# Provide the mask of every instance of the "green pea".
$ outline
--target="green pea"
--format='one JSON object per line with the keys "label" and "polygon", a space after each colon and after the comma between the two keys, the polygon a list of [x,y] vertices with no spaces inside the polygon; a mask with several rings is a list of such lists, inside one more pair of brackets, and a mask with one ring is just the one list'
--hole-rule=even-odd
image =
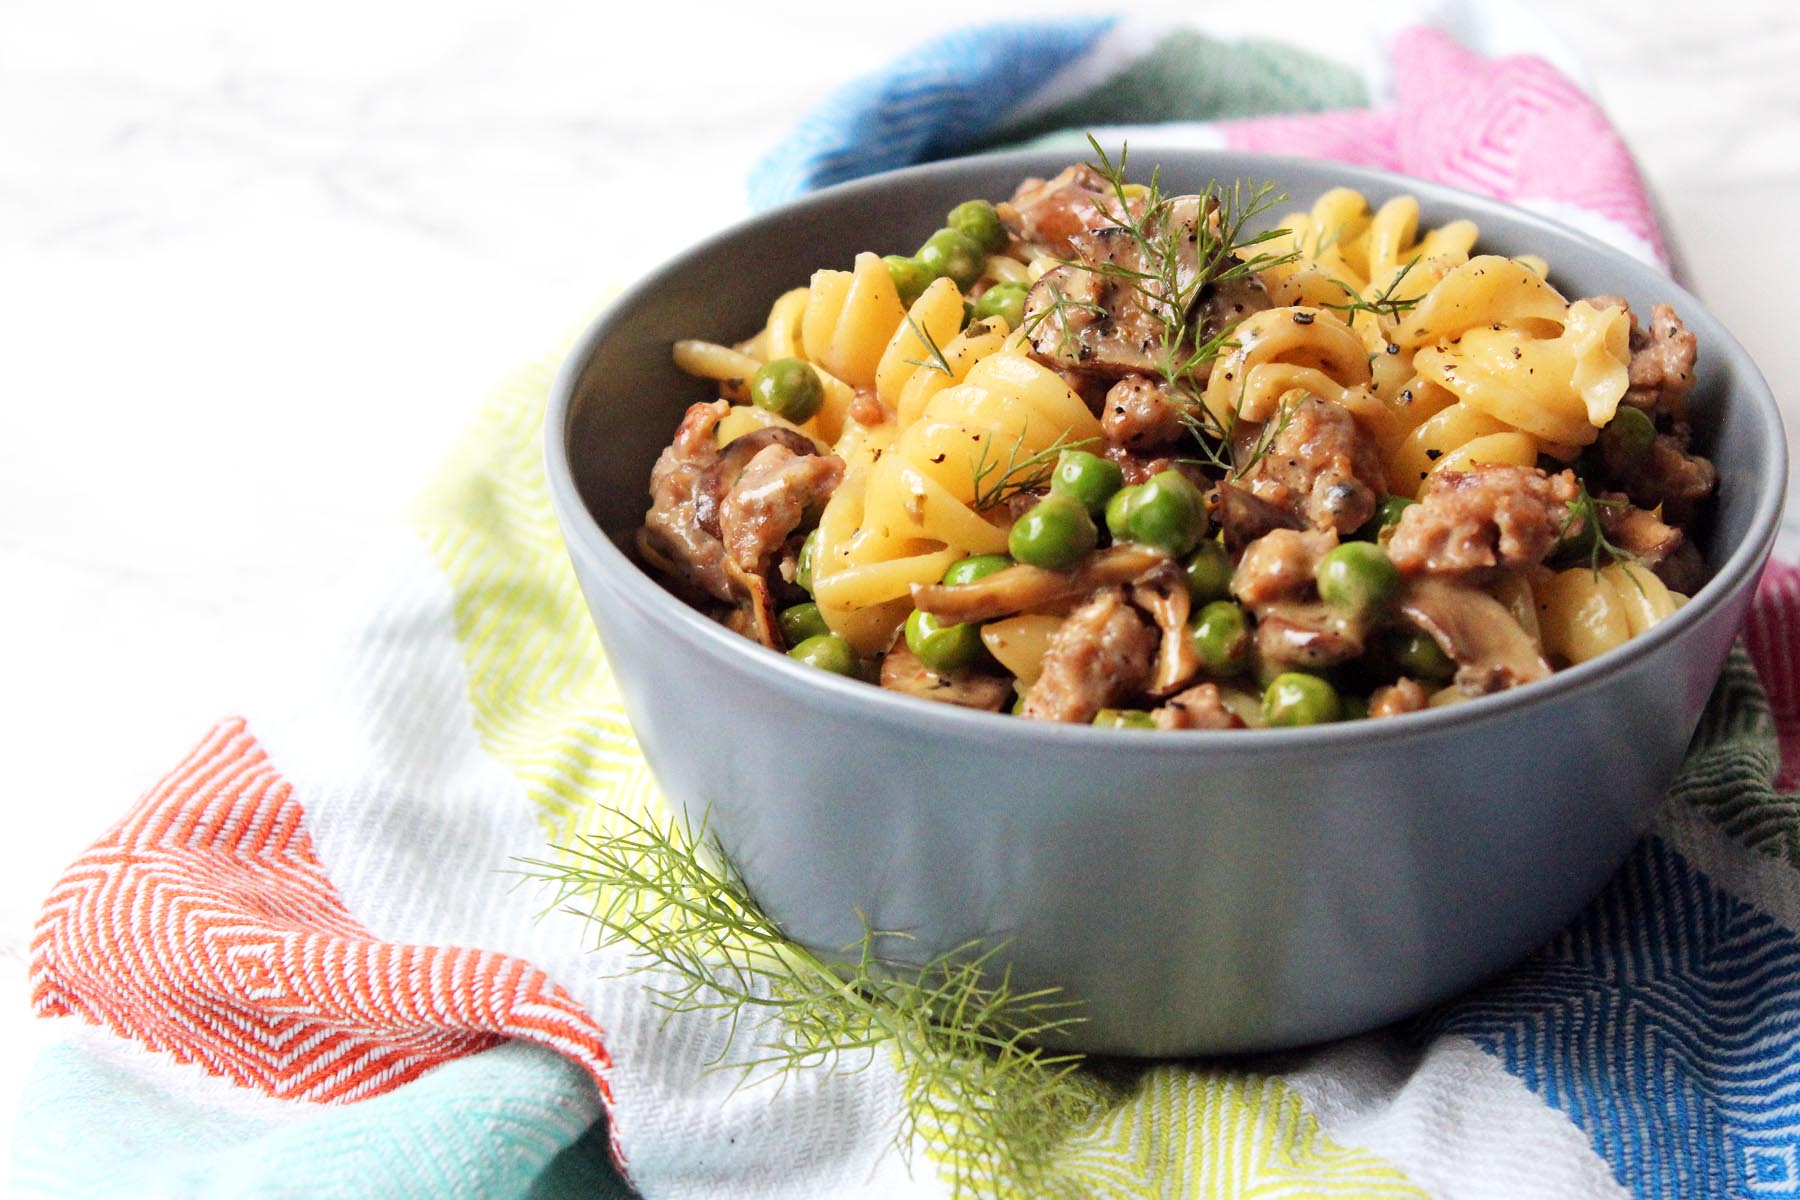
{"label": "green pea", "polygon": [[1188,561],[1186,568],[1191,602],[1197,606],[1228,597],[1233,570],[1230,554],[1218,540],[1208,539],[1202,541]]}
{"label": "green pea", "polygon": [[810,419],[819,409],[823,401],[823,387],[818,374],[810,364],[800,358],[783,358],[764,363],[753,375],[750,382],[751,397],[756,405],[797,424]]}
{"label": "green pea", "polygon": [[789,657],[822,670],[852,678],[861,678],[861,664],[856,653],[847,640],[836,634],[827,633],[806,638],[788,651]]}
{"label": "green pea", "polygon": [[974,303],[972,314],[974,319],[981,320],[998,315],[1005,320],[1009,331],[1020,329],[1023,322],[1023,309],[1027,293],[1025,285],[1017,283],[998,283],[989,287]]}
{"label": "green pea", "polygon": [[1015,521],[1009,534],[1008,547],[1013,558],[1019,562],[1051,569],[1063,569],[1071,566],[1095,548],[1098,539],[1095,525],[1080,502],[1065,495],[1053,493],[1045,497]]}
{"label": "green pea", "polygon": [[968,666],[976,660],[982,648],[978,627],[972,623],[943,624],[939,618],[922,610],[913,610],[904,624],[904,636],[907,645],[927,669],[941,673]]}
{"label": "green pea", "polygon": [[941,580],[945,585],[958,585],[976,582],[1014,565],[1013,559],[1001,554],[983,554],[965,558],[947,568]]}
{"label": "green pea", "polygon": [[1389,650],[1395,664],[1405,675],[1432,682],[1443,682],[1454,676],[1457,666],[1432,637],[1418,630],[1397,630],[1390,636]]}
{"label": "green pea", "polygon": [[789,646],[794,646],[810,638],[830,633],[817,604],[812,602],[804,602],[788,607],[780,612],[778,619],[784,639]]}
{"label": "green pea", "polygon": [[1340,699],[1340,721],[1346,721],[1367,719],[1370,714],[1369,700],[1365,697],[1355,696],[1345,696]]}
{"label": "green pea", "polygon": [[1148,712],[1141,710],[1103,708],[1097,712],[1091,723],[1098,727],[1129,729],[1156,729],[1154,717]]}
{"label": "green pea", "polygon": [[1065,450],[1060,453],[1049,484],[1053,492],[1070,496],[1081,502],[1090,514],[1099,515],[1105,510],[1108,501],[1123,485],[1123,471],[1117,463],[1083,450]]}
{"label": "green pea", "polygon": [[948,227],[966,235],[985,251],[993,254],[1006,246],[1009,238],[994,206],[986,200],[974,199],[959,204],[948,213],[946,223]]}
{"label": "green pea", "polygon": [[1397,495],[1390,495],[1383,498],[1378,504],[1375,512],[1368,522],[1359,528],[1353,536],[1359,539],[1370,541],[1377,541],[1382,531],[1397,524],[1405,510],[1418,502],[1410,498]]}
{"label": "green pea", "polygon": [[915,256],[934,277],[947,276],[965,291],[980,277],[985,261],[985,256],[980,245],[973,239],[957,230],[944,227],[930,236]]}
{"label": "green pea", "polygon": [[1337,546],[1320,559],[1315,570],[1320,597],[1327,605],[1357,617],[1376,616],[1390,605],[1398,594],[1400,583],[1399,572],[1383,550],[1374,542],[1352,541]]}
{"label": "green pea", "polygon": [[1244,609],[1229,600],[1219,600],[1207,604],[1189,626],[1189,644],[1207,672],[1216,677],[1228,677],[1242,672],[1248,663],[1252,642],[1249,624]]}
{"label": "green pea", "polygon": [[1142,498],[1141,484],[1121,488],[1110,497],[1105,507],[1105,523],[1115,542],[1130,540],[1130,517]]}
{"label": "green pea", "polygon": [[883,260],[889,271],[904,306],[910,308],[936,276],[916,258],[902,255],[887,255]]}
{"label": "green pea", "polygon": [[1289,672],[1277,676],[1268,686],[1263,699],[1263,714],[1269,726],[1297,726],[1335,722],[1341,717],[1342,706],[1337,693],[1330,683],[1318,676],[1299,672]]}
{"label": "green pea", "polygon": [[814,564],[820,532],[815,528],[806,535],[797,556],[795,582],[810,595],[813,591],[814,571]]}
{"label": "green pea", "polygon": [[[1184,555],[1195,547],[1206,533],[1208,520],[1203,493],[1180,471],[1170,470],[1159,473],[1141,485],[1137,499],[1129,504],[1129,510],[1124,519],[1129,540],[1174,555]],[[1112,523],[1109,509],[1109,529]]]}
{"label": "green pea", "polygon": [[1604,453],[1611,461],[1634,462],[1642,460],[1652,450],[1657,432],[1651,418],[1641,410],[1627,405],[1621,405],[1612,420],[1602,428],[1598,436]]}

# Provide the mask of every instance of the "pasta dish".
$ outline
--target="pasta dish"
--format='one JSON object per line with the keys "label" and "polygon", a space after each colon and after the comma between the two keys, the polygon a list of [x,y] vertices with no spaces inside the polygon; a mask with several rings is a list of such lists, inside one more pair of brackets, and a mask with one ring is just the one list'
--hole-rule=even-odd
{"label": "pasta dish", "polygon": [[1096,145],[1097,161],[1021,183],[1008,201],[968,200],[912,255],[863,254],[776,298],[763,327],[738,345],[676,341],[675,364],[715,385],[717,399],[692,405],[654,468],[638,553],[676,591],[748,637],[812,665],[926,699],[1046,720],[1161,729],[1222,729],[1389,717],[1527,684],[1613,648],[1668,617],[1706,578],[1689,532],[1716,486],[1713,464],[1691,450],[1687,408],[1696,342],[1667,304],[1637,314],[1617,295],[1565,299],[1541,259],[1479,253],[1477,227],[1465,219],[1421,230],[1418,201],[1401,195],[1378,205],[1342,186],[1276,222],[1272,189],[1230,182],[1178,195],[1155,173],[1138,183]]}

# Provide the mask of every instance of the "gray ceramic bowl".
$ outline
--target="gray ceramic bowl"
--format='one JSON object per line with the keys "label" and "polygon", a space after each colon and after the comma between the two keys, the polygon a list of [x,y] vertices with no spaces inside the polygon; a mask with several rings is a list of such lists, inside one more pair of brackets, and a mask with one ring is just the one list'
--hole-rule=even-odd
{"label": "gray ceramic bowl", "polygon": [[710,826],[762,905],[798,941],[828,951],[856,940],[861,912],[879,928],[911,930],[924,957],[976,938],[1002,941],[1018,982],[1060,986],[1085,1005],[1071,1043],[1087,1050],[1145,1055],[1254,1050],[1367,1030],[1448,996],[1540,946],[1596,892],[1641,834],[1678,764],[1775,538],[1787,466],[1777,406],[1745,351],[1693,297],[1648,268],[1558,224],[1446,187],[1341,165],[1243,154],[1137,150],[1177,192],[1230,177],[1271,178],[1298,201],[1348,183],[1378,202],[1401,191],[1419,196],[1425,223],[1473,217],[1489,252],[1545,255],[1566,295],[1621,293],[1639,310],[1666,299],[1700,337],[1701,363],[1693,404],[1701,445],[1722,468],[1718,505],[1704,542],[1714,577],[1674,618],[1622,648],[1528,688],[1395,720],[1299,729],[1150,735],[1025,721],[924,702],[804,667],[721,628],[668,593],[623,551],[646,509],[648,472],[688,404],[708,391],[670,366],[670,342],[682,336],[734,341],[759,327],[774,296],[862,250],[916,246],[962,198],[1007,196],[1021,176],[1053,174],[1067,159],[1030,151],[946,162],[843,185],[757,217],[690,250],[622,296],[587,332],[554,386],[546,424],[549,485],[569,551],[644,750],[669,799]]}

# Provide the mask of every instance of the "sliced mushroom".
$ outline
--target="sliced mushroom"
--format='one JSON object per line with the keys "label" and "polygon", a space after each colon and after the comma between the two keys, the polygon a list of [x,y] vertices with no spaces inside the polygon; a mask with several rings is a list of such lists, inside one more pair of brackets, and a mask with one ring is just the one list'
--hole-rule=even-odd
{"label": "sliced mushroom", "polygon": [[906,643],[902,635],[897,637],[883,659],[880,680],[881,687],[924,699],[988,711],[999,711],[1012,693],[1011,682],[1004,677],[968,669],[942,673],[934,672],[927,668]]}
{"label": "sliced mushroom", "polygon": [[753,638],[766,647],[782,652],[787,648],[781,634],[771,587],[764,575],[748,571],[727,559],[725,563],[725,571],[749,602],[747,607],[740,605],[734,613],[731,625],[737,632]]}
{"label": "sliced mushroom", "polygon": [[1362,655],[1366,631],[1355,621],[1321,603],[1289,603],[1268,606],[1260,612],[1256,629],[1256,644],[1259,657],[1266,663],[1307,667],[1324,667],[1351,660]]}
{"label": "sliced mushroom", "polygon": [[1429,574],[1407,582],[1398,610],[1431,637],[1458,664],[1455,685],[1469,695],[1482,695],[1547,677],[1551,671],[1538,645],[1500,601],[1472,586]]}
{"label": "sliced mushroom", "polygon": [[950,585],[912,585],[913,606],[949,622],[986,621],[1084,596],[1103,586],[1132,583],[1156,567],[1171,561],[1166,555],[1135,544],[1122,544],[1107,548],[1088,557],[1072,571],[1054,571],[1019,563],[973,583]]}
{"label": "sliced mushroom", "polygon": [[1154,673],[1146,689],[1151,696],[1159,698],[1173,695],[1198,673],[1200,664],[1187,635],[1191,597],[1185,573],[1174,560],[1167,560],[1140,578],[1132,587],[1132,599],[1136,606],[1149,613],[1162,634]]}
{"label": "sliced mushroom", "polygon": [[813,455],[819,452],[818,445],[810,438],[794,430],[776,426],[767,426],[753,431],[735,439],[727,445],[699,476],[694,487],[694,518],[699,527],[716,537],[720,536],[720,508],[725,496],[751,459],[769,445],[781,445],[799,455]]}
{"label": "sliced mushroom", "polygon": [[1218,488],[1217,521],[1223,532],[1226,547],[1235,554],[1256,540],[1277,529],[1299,530],[1305,527],[1305,523],[1299,516],[1285,508],[1263,500],[1247,490],[1225,483]]}

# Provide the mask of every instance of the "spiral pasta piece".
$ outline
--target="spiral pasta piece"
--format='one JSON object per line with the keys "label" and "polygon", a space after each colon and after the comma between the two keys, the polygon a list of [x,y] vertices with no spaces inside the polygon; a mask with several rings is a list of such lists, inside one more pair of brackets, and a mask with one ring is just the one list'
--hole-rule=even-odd
{"label": "spiral pasta piece", "polygon": [[1535,465],[1540,448],[1537,440],[1464,403],[1452,403],[1418,425],[1399,445],[1388,464],[1389,490],[1398,496],[1417,497],[1429,476],[1438,471],[1466,470],[1478,464]]}
{"label": "spiral pasta piece", "polygon": [[814,273],[801,323],[801,341],[807,358],[854,388],[873,388],[877,368],[884,351],[906,314],[887,264],[870,251],[858,254],[852,272],[822,270]]}
{"label": "spiral pasta piece", "polygon": [[979,359],[962,382],[937,392],[879,455],[851,471],[825,508],[814,566],[814,595],[827,624],[867,654],[883,650],[908,610],[911,584],[935,583],[950,564],[970,554],[1004,552],[1008,540],[1004,507],[982,504],[1005,481],[1009,467],[1053,452],[1056,446],[1099,438],[1098,421],[1058,375],[1021,354],[999,353]]}
{"label": "spiral pasta piece", "polygon": [[1621,562],[1596,570],[1584,566],[1561,571],[1540,582],[1534,590],[1542,643],[1547,654],[1573,664],[1584,662],[1639,635],[1671,615],[1687,598],[1668,589],[1652,572],[1635,563]]}
{"label": "spiral pasta piece", "polygon": [[1230,428],[1239,420],[1265,422],[1277,412],[1282,396],[1297,387],[1304,387],[1316,374],[1338,387],[1366,387],[1372,376],[1362,340],[1334,313],[1317,308],[1294,306],[1267,310],[1251,315],[1236,326],[1229,351],[1215,363],[1202,396],[1204,405],[1221,428]]}

